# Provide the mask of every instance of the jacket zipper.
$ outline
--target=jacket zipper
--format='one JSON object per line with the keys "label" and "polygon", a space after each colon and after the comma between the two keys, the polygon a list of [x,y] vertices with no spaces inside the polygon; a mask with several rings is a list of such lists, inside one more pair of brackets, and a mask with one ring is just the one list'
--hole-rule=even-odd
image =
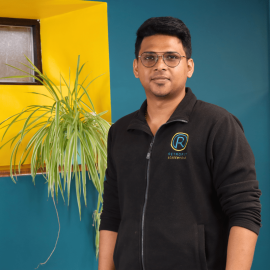
{"label": "jacket zipper", "polygon": [[145,195],[145,200],[143,208],[142,219],[142,254],[141,252],[142,258],[142,266],[143,270],[145,270],[145,268],[143,258],[143,246],[144,228],[144,221],[145,211],[147,202],[148,192],[149,180],[149,176],[150,158],[152,149],[155,138],[158,131],[161,127],[169,123],[177,121],[183,122],[187,123],[188,121],[182,119],[178,119],[176,120],[175,120],[168,122],[165,123],[159,127],[155,135],[154,135],[150,144],[150,146],[146,156],[147,161],[148,159],[147,166],[147,183]]}

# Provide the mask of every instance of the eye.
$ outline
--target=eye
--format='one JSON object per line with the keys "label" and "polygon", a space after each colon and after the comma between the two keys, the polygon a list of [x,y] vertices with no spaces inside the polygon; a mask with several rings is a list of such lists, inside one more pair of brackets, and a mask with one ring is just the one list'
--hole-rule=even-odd
{"label": "eye", "polygon": [[143,59],[148,60],[153,60],[156,58],[152,55],[147,55],[143,57],[145,58]]}
{"label": "eye", "polygon": [[179,59],[179,56],[175,54],[168,54],[167,56],[166,54],[166,59],[170,60],[174,60]]}

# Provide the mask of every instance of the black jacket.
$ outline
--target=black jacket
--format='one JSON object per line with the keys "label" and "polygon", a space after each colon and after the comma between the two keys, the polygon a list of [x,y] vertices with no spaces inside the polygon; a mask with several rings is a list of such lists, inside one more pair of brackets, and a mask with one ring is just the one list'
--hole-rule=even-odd
{"label": "black jacket", "polygon": [[154,137],[144,117],[147,101],[146,99],[139,110],[125,116],[114,123],[110,128],[108,136],[108,154],[106,174],[106,179],[104,183],[103,208],[99,230],[106,230],[118,232],[113,258],[117,270],[225,270],[229,231],[232,226],[240,226],[248,229],[258,234],[261,226],[261,210],[260,197],[261,193],[256,178],[254,156],[245,136],[242,125],[236,117],[221,107],[196,99],[190,88],[186,87],[186,94],[167,122],[160,127]]}

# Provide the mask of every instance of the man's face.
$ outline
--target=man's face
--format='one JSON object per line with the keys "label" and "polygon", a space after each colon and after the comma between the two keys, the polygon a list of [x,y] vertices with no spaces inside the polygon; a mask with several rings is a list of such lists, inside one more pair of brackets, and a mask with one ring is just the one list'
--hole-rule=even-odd
{"label": "man's face", "polygon": [[[185,57],[181,57],[181,60],[178,66],[172,68],[167,66],[163,61],[162,57],[159,57],[158,62],[152,67],[148,68],[143,65],[140,59],[134,59],[133,65],[133,69],[135,77],[140,79],[141,83],[145,90],[147,96],[150,97],[153,95],[157,97],[173,97],[177,96],[185,90],[185,86],[187,78],[192,76],[194,69],[194,63],[192,59],[187,60]],[[171,51],[178,52],[182,56],[186,56],[181,40],[178,37],[158,34],[146,37],[143,39],[139,53],[140,56],[144,52],[155,52],[159,55],[161,55],[165,52]],[[165,76],[167,79],[161,79],[155,78],[159,76]]]}

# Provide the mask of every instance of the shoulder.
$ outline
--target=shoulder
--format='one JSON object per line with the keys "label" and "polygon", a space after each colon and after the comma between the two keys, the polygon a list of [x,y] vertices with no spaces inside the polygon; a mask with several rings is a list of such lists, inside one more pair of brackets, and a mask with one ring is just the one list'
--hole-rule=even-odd
{"label": "shoulder", "polygon": [[228,111],[224,108],[214,104],[200,100],[197,100],[194,109],[195,113],[199,113],[204,115],[204,117],[205,117],[212,120],[212,119],[217,121],[219,119],[230,115],[230,112]]}
{"label": "shoulder", "polygon": [[201,120],[207,121],[211,123],[215,126],[219,125],[230,124],[228,123],[235,125],[235,124],[241,128],[243,131],[243,127],[239,119],[234,115],[224,108],[214,104],[200,100],[197,100],[195,105],[194,108],[193,116],[197,118],[201,118]]}
{"label": "shoulder", "polygon": [[124,116],[118,119],[116,122],[112,123],[111,129],[114,130],[111,132],[118,132],[122,130],[126,130],[131,120],[138,114],[139,110],[137,110]]}

